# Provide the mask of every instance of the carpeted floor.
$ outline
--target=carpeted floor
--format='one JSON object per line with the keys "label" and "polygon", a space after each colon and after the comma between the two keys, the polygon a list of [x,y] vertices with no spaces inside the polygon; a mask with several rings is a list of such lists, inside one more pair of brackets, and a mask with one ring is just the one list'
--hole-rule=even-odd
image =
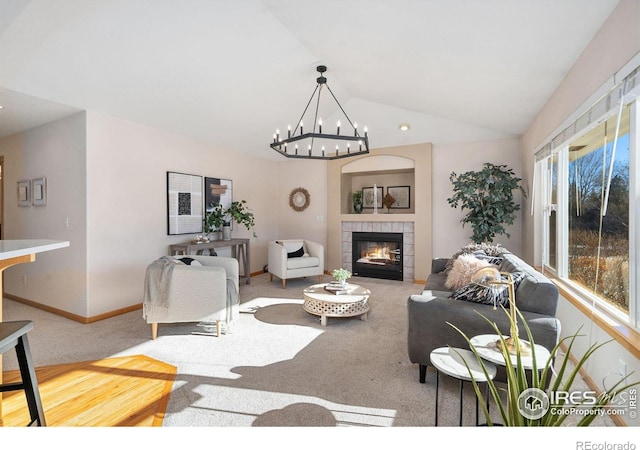
{"label": "carpeted floor", "polygon": [[[418,367],[408,361],[406,338],[407,333],[406,300],[409,295],[421,292],[421,286],[403,282],[352,278],[352,282],[366,286],[372,291],[370,312],[367,322],[357,318],[329,319],[328,327],[321,327],[319,318],[302,310],[302,290],[316,280],[289,280],[285,290],[277,280],[270,283],[267,274],[252,278],[251,285],[241,284],[241,315],[239,323],[230,333],[219,338],[190,334],[199,329],[193,324],[160,325],[158,340],[150,340],[150,329],[138,311],[88,325],[84,325],[5,299],[4,320],[35,320],[35,329],[29,334],[35,365],[48,365],[136,354],[143,354],[178,367],[163,427],[204,426],[233,427],[314,426],[403,427],[421,427],[434,425],[435,373],[429,371],[426,384],[418,383]],[[458,425],[458,383],[446,377],[441,377],[440,425]],[[473,390],[465,389],[464,424],[471,426],[475,422]],[[4,356],[4,370],[18,368],[13,356]]]}

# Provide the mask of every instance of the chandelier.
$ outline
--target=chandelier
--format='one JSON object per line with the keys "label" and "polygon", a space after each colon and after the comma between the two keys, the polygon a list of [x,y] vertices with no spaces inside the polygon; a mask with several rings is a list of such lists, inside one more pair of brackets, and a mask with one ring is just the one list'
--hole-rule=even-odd
{"label": "chandelier", "polygon": [[[289,158],[318,159],[331,160],[369,153],[368,132],[366,125],[363,131],[364,135],[360,135],[357,123],[352,122],[331,90],[324,75],[327,67],[319,64],[316,69],[321,75],[316,79],[317,85],[293,131],[290,125],[287,127],[286,136],[278,129],[273,136],[273,140],[270,147],[282,155]],[[335,133],[330,132],[325,124],[323,132],[323,123],[318,111],[322,92],[325,87],[345,117],[347,129],[342,128],[342,120],[337,120],[335,127]],[[310,131],[305,132],[304,120],[308,110],[315,97],[315,112],[312,119],[312,125],[305,128]]]}

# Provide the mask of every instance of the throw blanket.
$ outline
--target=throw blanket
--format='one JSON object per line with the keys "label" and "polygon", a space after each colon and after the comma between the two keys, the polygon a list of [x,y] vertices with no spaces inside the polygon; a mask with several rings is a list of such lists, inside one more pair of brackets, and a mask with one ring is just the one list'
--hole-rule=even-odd
{"label": "throw blanket", "polygon": [[172,275],[173,270],[176,265],[173,259],[163,256],[149,265],[146,270],[143,306],[143,317],[146,318],[148,312],[152,311],[163,314],[168,314],[168,294],[169,290],[168,286]]}

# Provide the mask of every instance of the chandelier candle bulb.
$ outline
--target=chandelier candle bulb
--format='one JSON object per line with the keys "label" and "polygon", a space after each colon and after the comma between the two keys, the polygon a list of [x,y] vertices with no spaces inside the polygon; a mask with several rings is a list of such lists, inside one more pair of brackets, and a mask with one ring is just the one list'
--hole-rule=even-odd
{"label": "chandelier candle bulb", "polygon": [[322,119],[320,118],[318,123],[319,125],[319,132],[321,135],[322,131]]}
{"label": "chandelier candle bulb", "polygon": [[297,156],[298,152],[298,146],[296,143],[295,148],[295,153]]}
{"label": "chandelier candle bulb", "polygon": [[277,129],[276,132],[276,139],[277,141],[281,140],[279,138],[279,129]]}
{"label": "chandelier candle bulb", "polygon": [[337,133],[335,134],[340,135],[340,129],[341,123],[339,119],[337,122]]}
{"label": "chandelier candle bulb", "polygon": [[354,136],[358,136],[357,129],[358,126],[357,123],[354,123]]}
{"label": "chandelier candle bulb", "polygon": [[303,123],[301,120],[300,125],[300,135],[304,134],[303,133]]}
{"label": "chandelier candle bulb", "polygon": [[339,150],[339,148],[337,144],[336,146],[336,156],[338,156]]}
{"label": "chandelier candle bulb", "polygon": [[364,128],[364,136],[367,137],[368,137],[368,129],[366,125]]}
{"label": "chandelier candle bulb", "polygon": [[288,138],[292,137],[291,136],[291,127],[292,126],[288,125]]}

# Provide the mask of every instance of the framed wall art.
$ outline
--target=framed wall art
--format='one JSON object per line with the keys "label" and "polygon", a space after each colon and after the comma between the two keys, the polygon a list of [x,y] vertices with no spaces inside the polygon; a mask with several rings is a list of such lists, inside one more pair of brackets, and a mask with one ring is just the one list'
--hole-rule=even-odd
{"label": "framed wall art", "polygon": [[31,206],[31,180],[22,180],[17,182],[17,194],[18,206]]}
{"label": "framed wall art", "polygon": [[387,189],[387,193],[391,195],[395,200],[390,209],[410,209],[410,186],[389,186]]}
{"label": "framed wall art", "polygon": [[[374,208],[374,187],[362,187],[363,199],[363,208]],[[382,209],[383,203],[382,204],[383,197],[383,187],[379,186],[376,186],[377,194],[377,207]]]}
{"label": "framed wall art", "polygon": [[202,176],[171,172],[167,172],[167,184],[168,234],[172,235],[201,233],[203,229],[203,178]]}
{"label": "framed wall art", "polygon": [[233,195],[232,180],[209,177],[205,177],[204,186],[204,190],[205,212],[208,212],[214,209],[217,204],[221,204],[224,209],[226,209],[230,207],[233,200]]}
{"label": "framed wall art", "polygon": [[34,206],[45,206],[47,201],[46,182],[46,178],[42,177],[37,179],[32,180],[32,202]]}

